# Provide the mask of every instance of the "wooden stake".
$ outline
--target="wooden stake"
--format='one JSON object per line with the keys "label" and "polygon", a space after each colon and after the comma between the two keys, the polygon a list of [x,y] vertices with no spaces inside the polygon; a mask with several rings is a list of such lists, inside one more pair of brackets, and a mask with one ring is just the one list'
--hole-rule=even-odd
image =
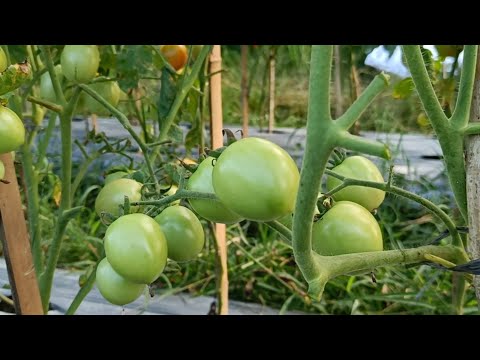
{"label": "wooden stake", "polygon": [[[466,170],[468,213],[469,240],[469,249],[472,259],[480,259],[480,135],[469,136],[466,140]],[[480,57],[477,57],[477,62],[474,86],[470,117],[470,122],[480,122]],[[480,276],[474,276],[474,282],[479,309],[480,307]],[[480,51],[478,55],[480,56]]]}
{"label": "wooden stake", "polygon": [[241,45],[241,96],[242,118],[242,123],[243,137],[248,137],[249,123],[249,115],[248,92],[248,45]]}
{"label": "wooden stake", "polygon": [[275,50],[271,49],[269,60],[269,116],[268,133],[272,133],[274,128],[275,118],[274,120],[275,112],[275,56]]}
{"label": "wooden stake", "polygon": [[[221,76],[222,61],[221,56],[221,49],[220,45],[214,45],[210,58],[210,74],[214,74],[210,80],[210,97],[211,119],[210,125],[211,139],[211,148],[215,149],[223,146],[223,136],[222,132],[223,128],[222,99]],[[217,292],[218,304],[217,308],[220,315],[224,315],[228,314],[228,279],[227,256],[226,233],[226,228],[225,224],[215,224],[215,237],[217,248],[217,257],[219,262],[218,267],[218,287]]]}
{"label": "wooden stake", "polygon": [[8,273],[15,305],[16,313],[26,315],[38,315],[43,314],[41,299],[37,279],[34,267],[28,232],[24,216],[20,194],[12,156],[10,153],[0,154],[0,161],[4,162],[5,170],[5,179],[8,183],[0,182],[0,238],[3,244]]}

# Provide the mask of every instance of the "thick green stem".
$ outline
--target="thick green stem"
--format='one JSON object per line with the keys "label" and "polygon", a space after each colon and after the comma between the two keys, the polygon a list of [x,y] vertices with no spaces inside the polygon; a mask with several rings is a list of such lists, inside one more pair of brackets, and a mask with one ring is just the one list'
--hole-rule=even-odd
{"label": "thick green stem", "polygon": [[54,273],[60,253],[63,237],[68,221],[63,221],[62,219],[67,211],[71,208],[71,188],[72,166],[72,119],[74,110],[81,92],[79,88],[76,87],[68,104],[64,107],[64,111],[60,115],[60,120],[62,160],[62,175],[61,198],[59,210],[59,218],[57,222],[54,237],[48,251],[45,271],[40,277],[39,285],[41,294],[44,311],[47,312],[53,280]]}
{"label": "thick green stem", "polygon": [[448,119],[444,113],[436,95],[425,66],[419,45],[404,45],[403,50],[417,91],[421,100],[426,113],[431,122],[436,133],[448,131]]}
{"label": "thick green stem", "polygon": [[142,151],[144,155],[145,162],[151,178],[155,185],[158,191],[159,187],[158,179],[155,174],[150,157],[149,158],[148,148],[144,142],[131,126],[129,121],[125,114],[112,105],[93,89],[86,85],[82,84],[83,85],[79,85],[85,92],[96,100],[112,113],[122,125],[129,133],[136,142]]}
{"label": "thick green stem", "polygon": [[350,128],[358,119],[372,101],[384,90],[388,87],[389,83],[389,75],[382,73],[374,78],[374,79],[364,91],[344,114],[336,120],[338,126],[346,130]]}
{"label": "thick green stem", "polygon": [[454,112],[450,120],[452,127],[457,129],[464,127],[468,124],[473,91],[473,87],[475,76],[478,45],[465,45],[464,56],[463,60],[461,77],[459,87],[459,91]]}
{"label": "thick green stem", "polygon": [[[449,122],[439,103],[428,75],[421,53],[419,46],[405,45],[403,48],[411,74],[421,101],[436,134],[443,152],[445,165],[451,187],[456,201],[463,218],[466,222],[467,214],[466,177],[463,144],[462,120],[455,120],[455,125]],[[462,111],[469,113],[469,109],[461,111],[460,107],[469,105],[471,100],[471,90],[466,89],[466,84],[472,85],[469,72],[474,72],[475,69],[470,67],[463,70],[462,75],[464,79],[464,88],[463,93],[467,100],[459,100],[458,108],[454,109],[457,113],[456,117],[462,117]],[[474,55],[469,55],[471,58],[467,61],[472,61]]]}
{"label": "thick green stem", "polygon": [[330,112],[329,92],[332,54],[332,46],[313,46],[311,55],[308,114],[306,146],[300,178],[299,189],[295,206],[292,233],[292,243],[295,259],[305,279],[309,282],[313,279],[318,278],[321,272],[319,266],[314,260],[312,248],[312,221],[322,175],[328,161],[329,156],[335,145],[334,140],[333,123]]}
{"label": "thick green stem", "polygon": [[338,130],[336,137],[336,144],[347,149],[360,152],[366,154],[384,158],[388,160],[391,156],[388,146],[379,142],[367,139],[351,134],[344,130]]}

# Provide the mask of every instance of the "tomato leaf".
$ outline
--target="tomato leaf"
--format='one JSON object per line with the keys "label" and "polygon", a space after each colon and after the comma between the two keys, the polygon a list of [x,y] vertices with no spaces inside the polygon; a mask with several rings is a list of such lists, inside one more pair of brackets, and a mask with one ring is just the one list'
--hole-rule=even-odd
{"label": "tomato leaf", "polygon": [[138,87],[139,80],[143,77],[150,77],[154,75],[154,69],[151,65],[152,61],[152,51],[149,45],[127,45],[117,54],[116,61],[116,65],[117,75],[119,79],[119,84],[122,90],[127,92],[129,89]]}
{"label": "tomato leaf", "polygon": [[176,95],[176,85],[174,80],[172,76],[168,70],[165,67],[162,71],[161,82],[161,86],[160,95],[158,103],[158,116],[160,124],[161,129],[161,124],[169,112]]}
{"label": "tomato leaf", "polygon": [[184,134],[182,129],[176,124],[172,124],[168,132],[168,139],[169,139],[176,143],[183,143],[183,138]]}

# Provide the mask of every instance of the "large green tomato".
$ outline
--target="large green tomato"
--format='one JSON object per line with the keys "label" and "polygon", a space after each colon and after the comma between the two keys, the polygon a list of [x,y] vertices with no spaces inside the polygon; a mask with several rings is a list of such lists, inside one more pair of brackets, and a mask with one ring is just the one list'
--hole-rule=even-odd
{"label": "large green tomato", "polygon": [[4,179],[5,173],[5,168],[3,163],[0,159],[0,180]]}
{"label": "large green tomato", "polygon": [[64,76],[70,81],[77,83],[89,83],[96,75],[99,67],[100,59],[100,54],[96,45],[66,45],[62,51],[61,60],[61,64]]}
{"label": "large green tomato", "polygon": [[161,212],[155,219],[159,224],[166,238],[168,246],[168,257],[173,260],[178,262],[192,260],[200,253],[204,246],[205,242],[205,238],[203,228],[200,222],[193,212],[187,208],[182,206],[170,206]]}
{"label": "large green tomato", "polygon": [[168,251],[168,247],[166,239],[159,224],[152,218],[144,214],[130,214],[121,217],[114,221],[108,228],[105,235],[105,250],[106,256],[113,269],[120,275],[132,282],[142,284],[149,284],[158,278],[164,269],[167,261]]}
{"label": "large green tomato", "polygon": [[[124,196],[128,196],[130,202],[141,201],[141,192],[142,184],[132,179],[117,179],[106,184],[99,193],[95,202],[95,211],[100,216],[101,212],[107,212],[117,216],[123,215],[120,206],[124,204]],[[130,207],[131,212],[137,212],[139,207],[133,206]]]}
{"label": "large green tomato", "polygon": [[[210,200],[188,199],[189,202],[192,207],[199,215],[208,220],[218,223],[230,224],[242,221],[244,218],[227,208],[222,202]],[[209,157],[202,161],[188,181],[187,188],[189,190],[207,193],[215,193],[212,182],[212,175],[213,167],[212,163],[213,157]]]}
{"label": "large green tomato", "polygon": [[[40,78],[40,96],[41,98],[51,102],[56,102],[56,96],[51,78],[49,72],[45,72]],[[63,74],[61,65],[59,64],[55,66],[55,72],[60,82],[62,82],[63,78]]]}
{"label": "large green tomato", "polygon": [[0,154],[16,150],[24,143],[25,139],[25,128],[22,122],[15,112],[4,106],[0,105]]}
{"label": "large green tomato", "polygon": [[[352,156],[347,158],[339,165],[331,169],[335,172],[348,178],[378,182],[384,182],[383,177],[376,165],[368,159],[362,156]],[[335,201],[351,201],[359,204],[363,206],[368,210],[371,211],[379,207],[385,198],[385,192],[381,190],[372,188],[357,186],[349,186],[332,195]],[[326,184],[328,192],[329,191],[341,184],[341,181],[331,176],[328,176]]]}
{"label": "large green tomato", "polygon": [[[121,91],[119,86],[116,81],[107,81],[101,82],[94,83],[90,85],[91,89],[95,91],[101,95],[108,103],[115,107],[118,105],[120,98]],[[92,113],[100,115],[109,115],[110,113],[107,109],[96,100],[87,94],[85,94],[85,102],[84,106]]]}
{"label": "large green tomato", "polygon": [[136,284],[127,280],[114,271],[106,257],[97,265],[96,276],[96,284],[98,289],[104,298],[111,303],[117,305],[125,305],[131,303],[141,296],[145,288],[146,284]]}
{"label": "large green tomato", "polygon": [[8,67],[6,54],[5,54],[4,50],[0,47],[0,73],[6,70],[7,66]]}
{"label": "large green tomato", "polygon": [[312,247],[318,254],[327,256],[344,254],[377,251],[383,251],[383,244],[382,233],[377,221],[371,213],[363,207],[355,203],[348,201],[339,201],[328,211],[318,221],[314,223],[312,231]]}
{"label": "large green tomato", "polygon": [[277,145],[267,140],[252,137],[242,139],[228,146],[219,157],[213,169],[213,185],[215,192],[221,201],[231,210],[247,219],[255,221],[270,221],[292,213],[294,208],[299,184],[299,171],[294,161],[286,151]]}

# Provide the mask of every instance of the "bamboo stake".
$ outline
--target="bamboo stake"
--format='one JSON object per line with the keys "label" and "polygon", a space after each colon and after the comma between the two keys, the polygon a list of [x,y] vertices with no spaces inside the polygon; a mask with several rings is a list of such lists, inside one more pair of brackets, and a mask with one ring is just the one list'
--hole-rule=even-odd
{"label": "bamboo stake", "polygon": [[[210,130],[211,134],[211,145],[213,149],[223,146],[223,136],[222,131],[223,125],[222,102],[221,74],[222,62],[220,45],[215,45],[210,56],[210,74],[214,74],[210,80],[210,96],[211,118]],[[215,224],[215,238],[217,250],[217,259],[218,263],[217,270],[217,297],[218,303],[217,307],[219,315],[224,315],[228,314],[228,280],[227,257],[226,230],[225,224]]]}
{"label": "bamboo stake", "polygon": [[269,114],[268,133],[273,133],[275,118],[274,120],[275,112],[275,52],[273,48],[270,50],[269,65]]}
{"label": "bamboo stake", "polygon": [[243,137],[248,137],[249,116],[248,93],[248,45],[241,45],[241,96],[242,118],[242,123]]}

